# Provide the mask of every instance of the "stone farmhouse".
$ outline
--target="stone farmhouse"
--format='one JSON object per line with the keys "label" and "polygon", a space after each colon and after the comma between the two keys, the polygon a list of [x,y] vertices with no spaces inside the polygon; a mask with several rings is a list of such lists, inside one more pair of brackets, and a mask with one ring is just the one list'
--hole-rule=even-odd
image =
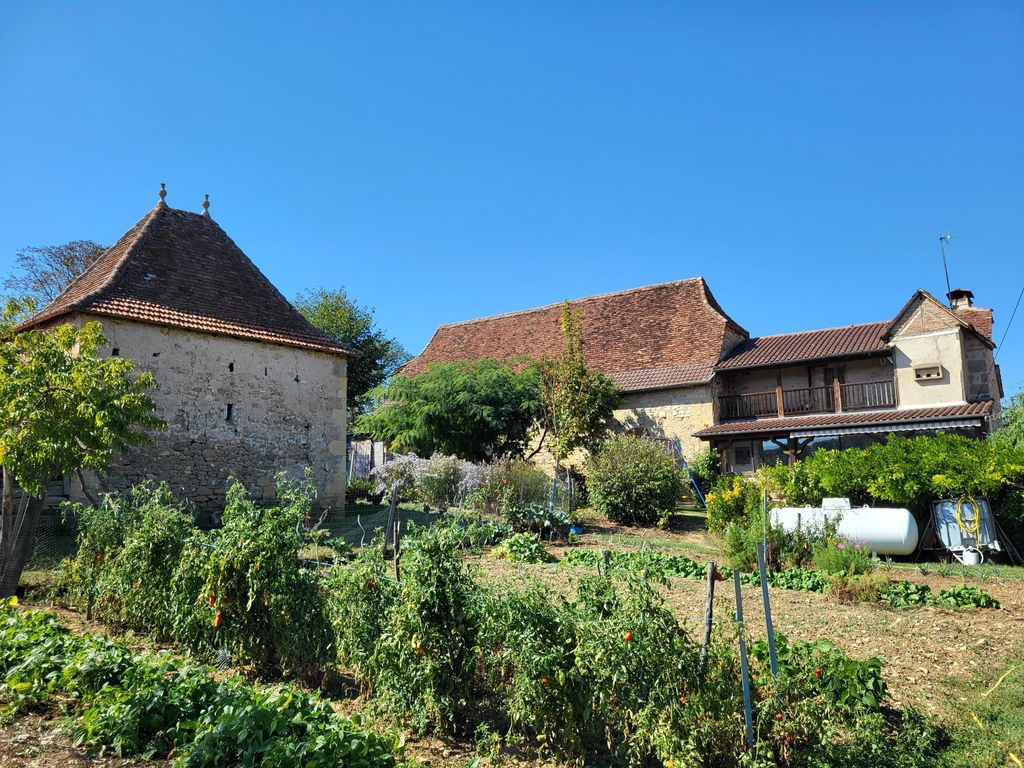
{"label": "stone farmhouse", "polygon": [[[208,196],[201,214],[169,208],[162,184],[159,202],[92,265],[28,323],[26,327],[100,321],[107,341],[106,354],[126,357],[154,373],[157,385],[150,394],[168,428],[153,434],[151,444],[136,447],[118,459],[105,478],[86,477],[96,491],[123,490],[142,480],[167,480],[173,489],[207,512],[221,509],[228,476],[238,477],[258,500],[274,497],[274,473],[284,471],[295,477],[310,466],[324,506],[344,507],[346,444],[346,361],[356,352],[308,323],[209,215]],[[65,479],[67,496],[81,500],[83,492],[77,479]]]}
{"label": "stone farmhouse", "polygon": [[[952,291],[948,307],[921,289],[889,320],[841,327],[753,338],[722,309],[701,277],[574,300],[569,304],[581,313],[586,364],[607,374],[624,393],[615,417],[621,429],[679,442],[685,455],[691,456],[708,443],[716,450],[726,471],[748,472],[767,462],[792,461],[820,447],[845,448],[883,439],[891,432],[911,434],[941,430],[981,436],[992,429],[1002,391],[998,369],[993,360],[992,311],[974,306],[971,291]],[[402,374],[415,375],[434,362],[489,357],[507,361],[523,356],[559,355],[563,342],[560,328],[561,304],[440,326],[422,353],[403,367]]]}

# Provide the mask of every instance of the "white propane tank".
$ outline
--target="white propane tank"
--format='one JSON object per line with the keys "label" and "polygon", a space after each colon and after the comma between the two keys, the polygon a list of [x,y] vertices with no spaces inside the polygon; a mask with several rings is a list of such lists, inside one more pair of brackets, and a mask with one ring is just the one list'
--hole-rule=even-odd
{"label": "white propane tank", "polygon": [[789,533],[799,527],[804,530],[821,528],[827,519],[834,520],[838,519],[837,532],[853,542],[864,542],[871,551],[881,555],[909,555],[915,551],[919,536],[917,524],[912,514],[906,508],[849,507],[849,502],[842,504],[833,499],[826,499],[823,507],[779,508],[771,510],[771,520]]}

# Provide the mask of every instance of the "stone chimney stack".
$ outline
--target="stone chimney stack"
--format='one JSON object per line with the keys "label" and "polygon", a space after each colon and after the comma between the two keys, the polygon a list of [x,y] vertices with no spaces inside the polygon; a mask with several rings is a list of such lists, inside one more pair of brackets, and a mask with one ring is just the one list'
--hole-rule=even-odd
{"label": "stone chimney stack", "polygon": [[977,331],[987,338],[992,339],[993,311],[987,308],[974,307],[974,295],[971,290],[963,289],[954,289],[947,294],[953,311]]}

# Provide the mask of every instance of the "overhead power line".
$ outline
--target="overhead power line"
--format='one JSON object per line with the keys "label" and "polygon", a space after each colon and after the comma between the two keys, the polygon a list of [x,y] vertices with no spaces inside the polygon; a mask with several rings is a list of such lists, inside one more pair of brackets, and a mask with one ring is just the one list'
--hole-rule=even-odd
{"label": "overhead power line", "polygon": [[1024,295],[1024,286],[1022,288],[1003,334],[998,345],[994,356],[994,360],[998,358],[998,355],[1001,350],[1004,341],[1011,326],[1018,308]]}

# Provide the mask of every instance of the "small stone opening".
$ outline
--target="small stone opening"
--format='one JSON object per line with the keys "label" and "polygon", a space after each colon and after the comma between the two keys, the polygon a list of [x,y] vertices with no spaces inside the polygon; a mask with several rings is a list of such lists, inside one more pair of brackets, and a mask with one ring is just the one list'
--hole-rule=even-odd
{"label": "small stone opening", "polygon": [[233,372],[234,370],[234,363],[232,362],[230,362],[228,366],[229,372]]}
{"label": "small stone opening", "polygon": [[111,353],[113,357],[116,357],[120,356],[120,349],[116,347],[114,347]]}
{"label": "small stone opening", "polygon": [[226,421],[230,422],[233,421],[234,411],[234,404],[230,403],[227,403],[226,408]]}

